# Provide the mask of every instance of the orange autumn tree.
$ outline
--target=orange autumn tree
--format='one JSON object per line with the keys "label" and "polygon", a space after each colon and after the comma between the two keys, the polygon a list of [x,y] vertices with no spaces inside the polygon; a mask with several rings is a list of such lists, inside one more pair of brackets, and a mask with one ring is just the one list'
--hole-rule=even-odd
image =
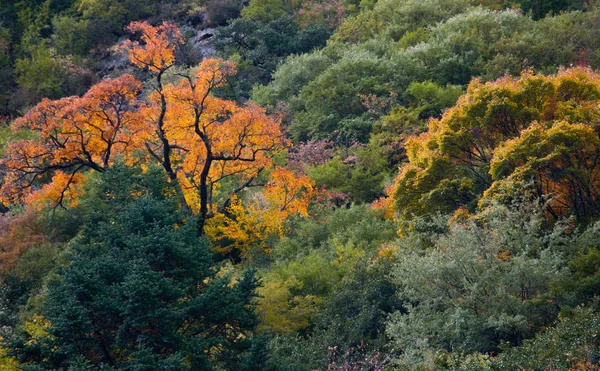
{"label": "orange autumn tree", "polygon": [[[169,107],[165,119],[166,136],[176,148],[172,153],[172,161],[188,186],[198,190],[200,215],[202,221],[213,216],[215,212],[221,212],[228,206],[230,199],[246,188],[250,186],[262,170],[271,167],[271,155],[283,149],[287,142],[283,136],[278,122],[267,116],[263,109],[252,103],[240,106],[232,102],[212,96],[210,92],[224,84],[225,78],[234,72],[233,63],[210,59],[204,61],[191,77],[181,80],[179,84],[167,86],[165,90]],[[226,191],[229,195],[218,205],[214,197],[221,181],[231,177],[238,186],[231,190]]]}
{"label": "orange autumn tree", "polygon": [[[278,120],[268,117],[263,109],[252,103],[242,105],[214,96],[215,90],[226,85],[226,78],[235,74],[235,65],[231,62],[215,59],[205,59],[199,67],[188,74],[179,74],[180,82],[163,84],[163,75],[174,63],[175,44],[182,42],[181,34],[174,25],[167,23],[154,27],[144,22],[135,22],[128,27],[128,31],[141,33],[140,42],[128,42],[118,49],[128,52],[131,62],[151,73],[154,79],[153,93],[143,114],[154,128],[155,135],[148,138],[146,145],[149,155],[161,164],[171,179],[177,182],[188,206],[193,209],[197,209],[200,215],[198,230],[202,235],[206,221],[217,213],[223,213],[240,192],[251,186],[261,172],[272,166],[272,155],[281,150],[288,144],[281,131]],[[220,200],[215,197],[224,179],[236,186],[222,190]]]}
{"label": "orange autumn tree", "polygon": [[183,42],[183,36],[173,24],[167,23],[154,27],[144,22],[136,22],[127,27],[129,31],[142,34],[139,40],[127,42],[116,49],[127,52],[133,64],[148,71],[152,77],[150,90],[146,99],[141,99],[142,84],[130,75],[102,81],[82,97],[71,97],[54,101],[46,99],[13,124],[13,130],[28,132],[28,139],[11,143],[1,164],[8,170],[2,189],[3,199],[9,203],[39,200],[47,200],[55,204],[76,203],[85,179],[83,173],[90,170],[104,172],[118,156],[129,163],[158,163],[168,175],[181,199],[182,206],[199,213],[198,233],[203,234],[206,221],[217,214],[226,212],[242,191],[255,184],[260,172],[268,173],[272,166],[272,156],[289,144],[282,134],[278,120],[267,115],[263,109],[252,103],[242,105],[214,96],[215,90],[223,86],[227,78],[235,73],[235,64],[215,58],[204,60],[199,67],[190,72],[169,75],[169,84],[163,81],[165,74],[174,64],[176,47]]}
{"label": "orange autumn tree", "polygon": [[[106,79],[94,86],[82,97],[69,97],[54,101],[45,99],[12,124],[12,130],[16,132],[26,132],[29,139],[23,139],[9,144],[1,164],[7,171],[1,191],[3,200],[8,204],[25,200],[46,200],[58,205],[74,201],[83,180],[83,172],[87,170],[104,171],[111,165],[116,156],[130,152],[139,145],[138,134],[144,131],[144,124],[140,117],[137,96],[141,91],[141,83],[130,75],[124,75],[116,79]],[[35,192],[31,191],[32,186],[44,183],[48,178],[53,180]]]}

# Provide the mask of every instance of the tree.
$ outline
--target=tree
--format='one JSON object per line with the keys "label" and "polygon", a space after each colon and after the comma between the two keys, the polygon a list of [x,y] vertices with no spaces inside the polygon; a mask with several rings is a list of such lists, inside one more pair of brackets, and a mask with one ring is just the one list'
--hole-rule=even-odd
{"label": "tree", "polygon": [[[569,12],[534,20],[516,9],[499,10],[511,6],[508,1],[406,0],[379,0],[372,9],[364,7],[358,15],[348,18],[339,26],[325,48],[316,52],[287,59],[273,75],[273,82],[254,90],[253,97],[258,103],[287,108],[286,113],[294,119],[289,129],[295,140],[302,141],[324,138],[333,139],[353,136],[365,142],[372,126],[395,105],[413,108],[408,86],[416,82],[424,85],[415,91],[440,99],[428,108],[447,108],[446,104],[456,92],[456,85],[466,86],[473,77],[479,77],[484,81],[492,81],[505,75],[518,76],[523,69],[532,68],[541,73],[555,73],[557,66],[588,65],[596,69],[600,64],[600,58],[595,51],[600,47],[599,40],[593,36],[598,24],[600,10],[594,6],[583,12]],[[373,97],[382,102],[391,99],[390,89],[399,95],[380,112],[373,114],[361,105],[357,95]],[[438,95],[426,84],[428,80],[449,90],[447,95]],[[482,4],[495,10],[471,6]],[[425,108],[422,117],[433,111]]]}
{"label": "tree", "polygon": [[298,21],[303,28],[312,23],[324,25],[333,30],[341,24],[347,15],[347,10],[343,0],[311,0],[303,2],[301,8],[297,11]]}
{"label": "tree", "polygon": [[526,71],[517,80],[507,77],[485,84],[475,80],[470,84],[466,94],[460,98],[456,106],[447,111],[441,119],[430,121],[428,132],[408,139],[406,143],[409,163],[402,167],[396,181],[394,197],[397,207],[403,217],[410,218],[415,215],[428,215],[436,211],[450,213],[464,206],[473,212],[479,206],[485,206],[484,200],[494,198],[508,202],[531,184],[534,197],[551,198],[546,211],[554,218],[572,214],[581,219],[596,216],[598,178],[597,161],[600,151],[598,135],[599,128],[597,103],[600,98],[599,76],[587,68],[574,68],[560,71],[556,76],[535,75]]}
{"label": "tree", "polygon": [[242,11],[242,16],[245,18],[259,20],[265,22],[271,21],[288,15],[293,15],[299,10],[302,4],[299,0],[250,0],[247,6]]}
{"label": "tree", "polygon": [[47,241],[47,236],[45,236],[39,222],[36,220],[38,216],[34,211],[29,212],[19,215],[4,214],[0,215],[0,272],[6,272],[12,268],[21,255],[33,247],[42,244]]}
{"label": "tree", "polygon": [[256,324],[252,302],[257,282],[249,271],[235,282],[228,276],[216,276],[217,271],[206,242],[198,236],[194,222],[178,212],[177,198],[163,173],[155,168],[146,173],[117,164],[105,172],[90,190],[85,202],[86,217],[81,235],[71,243],[65,259],[66,264],[59,268],[55,277],[49,281],[42,310],[44,335],[36,339],[26,332],[10,340],[12,351],[22,364],[51,368],[92,366],[137,369],[153,367],[160,369],[210,369],[224,357],[238,357],[238,366],[245,350],[249,349],[251,332]]}
{"label": "tree", "polygon": [[549,13],[558,13],[562,11],[569,10],[583,10],[586,4],[590,3],[585,0],[573,0],[575,1],[557,0],[544,1],[538,0],[524,0],[520,2],[520,4],[522,9],[526,12],[531,12],[535,18],[541,18],[545,16]]}
{"label": "tree", "polygon": [[[234,63],[215,59],[206,59],[193,73],[177,75],[180,81],[167,84],[163,82],[164,74],[174,65],[176,46],[183,42],[183,37],[174,24],[167,23],[154,27],[146,23],[134,22],[128,27],[129,31],[141,33],[140,41],[129,41],[117,48],[127,52],[132,63],[147,70],[153,76],[154,84],[147,100],[140,99],[141,83],[130,75],[105,80],[91,88],[83,97],[69,97],[54,101],[45,99],[14,124],[13,129],[31,132],[30,138],[11,143],[2,164],[9,170],[2,188],[4,199],[10,202],[22,201],[33,185],[39,188],[51,178],[50,185],[42,186],[36,195],[58,204],[74,202],[79,194],[77,188],[84,180],[82,173],[87,170],[102,172],[114,164],[114,159],[120,156],[130,163],[158,162],[169,177],[180,197],[182,206],[199,212],[198,233],[203,234],[205,221],[219,212],[223,212],[237,194],[252,185],[259,173],[272,166],[271,156],[285,147],[288,142],[283,136],[277,119],[267,116],[264,110],[252,103],[242,105],[214,96],[214,91],[225,84],[227,78],[235,73]],[[234,186],[221,190],[224,196],[218,200],[215,196],[224,180]]]}
{"label": "tree", "polygon": [[357,202],[370,202],[379,197],[383,196],[384,184],[384,180],[389,173],[387,162],[382,148],[371,145],[367,145],[363,146],[359,144],[353,146],[346,150],[342,148],[337,156],[323,164],[315,166],[306,166],[306,170],[309,176],[315,180],[317,187],[324,187],[328,190],[338,191],[345,195],[349,196],[352,201]]}
{"label": "tree", "polygon": [[258,84],[265,84],[269,82],[272,74],[284,57],[289,55],[306,53],[318,48],[324,46],[331,33],[327,27],[312,23],[301,29],[293,16],[285,16],[266,23],[254,19],[238,18],[230,22],[227,26],[216,29],[215,45],[218,50],[224,54],[241,58],[236,79],[232,82],[236,93],[244,97],[248,97],[254,86]]}
{"label": "tree", "polygon": [[257,290],[261,298],[258,302],[257,311],[260,317],[260,324],[257,330],[284,334],[306,329],[309,325],[322,300],[318,297],[313,295],[293,295],[292,290],[301,288],[302,284],[294,277],[283,280],[275,274],[268,274],[262,280],[263,286]]}
{"label": "tree", "polygon": [[550,369],[593,370],[598,369],[600,356],[600,342],[598,336],[598,324],[600,317],[598,310],[598,299],[586,307],[579,307],[560,319],[555,326],[547,329],[537,335],[535,339],[526,340],[522,346],[508,349],[499,357],[493,360],[493,370],[500,370],[524,368],[534,370]]}
{"label": "tree", "polygon": [[22,58],[16,61],[15,65],[16,81],[26,98],[27,102],[31,104],[36,102],[45,97],[56,99],[62,96],[62,85],[65,79],[65,71],[63,66],[50,49],[46,45],[34,47],[31,58]]}
{"label": "tree", "polygon": [[308,216],[308,207],[315,194],[314,183],[307,176],[282,167],[275,167],[269,176],[269,180],[261,191],[254,195],[254,199],[244,206],[241,199],[235,198],[228,198],[224,207],[224,212],[220,213],[210,220],[206,227],[206,234],[216,243],[218,252],[229,253],[234,248],[243,254],[258,246],[263,252],[270,252],[269,243],[270,238],[282,238],[286,229],[284,223],[290,216]]}
{"label": "tree", "polygon": [[[126,43],[122,48],[128,52],[132,62],[139,67],[148,69],[155,77],[155,86],[145,115],[153,125],[156,135],[146,143],[146,147],[152,158],[160,162],[171,180],[183,182],[183,188],[197,190],[200,217],[198,231],[202,235],[206,220],[219,211],[223,212],[232,197],[252,184],[258,174],[265,168],[271,165],[270,155],[284,148],[287,143],[276,120],[267,116],[264,110],[251,102],[241,106],[213,95],[214,91],[225,84],[227,78],[235,73],[235,65],[231,62],[213,59],[204,60],[193,75],[186,75],[176,84],[163,85],[162,76],[173,64],[175,43],[181,42],[182,36],[173,24],[164,23],[156,28],[140,22],[130,24],[128,30],[142,32],[142,44],[135,42]],[[237,179],[239,184],[220,205],[216,205],[215,194],[220,181],[229,178]]]}
{"label": "tree", "polygon": [[541,198],[547,195],[552,196],[546,210],[555,218],[573,213],[579,220],[596,215],[600,200],[600,180],[598,164],[600,153],[600,140],[596,129],[584,124],[574,124],[562,121],[550,125],[534,124],[515,139],[505,142],[496,149],[495,155],[490,164],[490,173],[495,182],[484,194],[484,199],[514,197],[514,188],[526,187],[528,182],[533,181],[534,195]]}
{"label": "tree", "polygon": [[0,27],[0,50],[1,54],[0,59],[0,117],[9,114],[10,90],[14,86],[14,81],[13,71],[11,67],[10,48],[11,35],[9,29],[4,27]]}
{"label": "tree", "polygon": [[[519,345],[541,328],[551,323],[557,318],[559,307],[551,293],[552,281],[560,282],[570,276],[558,251],[570,247],[573,240],[565,233],[564,226],[559,225],[553,230],[544,229],[543,215],[537,207],[522,204],[520,209],[513,211],[501,206],[495,208],[483,218],[479,226],[474,223],[459,224],[451,222],[448,231],[433,237],[433,248],[415,241],[414,236],[407,236],[405,241],[401,240],[396,252],[396,264],[392,270],[392,280],[397,285],[396,292],[404,301],[403,309],[393,312],[385,329],[398,348],[404,350],[400,362],[407,365],[425,361],[427,357],[444,350],[458,354],[498,352],[503,342]],[[448,221],[444,218],[443,224],[448,227]]]}

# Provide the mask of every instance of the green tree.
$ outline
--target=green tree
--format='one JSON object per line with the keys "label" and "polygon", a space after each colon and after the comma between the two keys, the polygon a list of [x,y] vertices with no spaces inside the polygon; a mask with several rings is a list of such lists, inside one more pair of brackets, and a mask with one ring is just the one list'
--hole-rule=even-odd
{"label": "green tree", "polygon": [[583,10],[585,6],[588,2],[584,0],[521,0],[520,3],[521,8],[526,12],[531,12],[534,18],[541,18],[550,13],[557,13],[568,10]]}
{"label": "green tree", "polygon": [[373,120],[365,103],[365,95],[369,94],[380,99],[388,99],[393,101],[395,86],[389,80],[393,67],[389,62],[366,50],[346,54],[344,58],[329,67],[302,88],[298,96],[298,103],[302,105],[297,110],[290,131],[294,139],[301,141],[325,138],[333,135],[338,142],[347,144],[357,140],[362,142],[366,142],[370,133]]}
{"label": "green tree", "polygon": [[[310,57],[306,55],[288,59],[273,75],[273,81],[266,86],[257,88],[254,93],[254,99],[274,105],[281,99],[291,121],[290,132],[296,140],[303,141],[324,138],[335,139],[340,143],[346,143],[353,138],[366,142],[373,125],[397,104],[411,109],[415,99],[408,89],[413,83],[422,84],[415,92],[426,94],[428,99],[438,98],[440,103],[428,102],[430,109],[423,109],[420,117],[437,116],[445,108],[460,86],[466,86],[473,77],[481,77],[482,81],[491,81],[507,74],[517,76],[525,69],[531,68],[544,73],[555,73],[558,66],[581,65],[600,66],[600,39],[594,37],[600,17],[600,8],[593,7],[584,12],[570,12],[535,20],[514,9],[496,10],[470,6],[481,2],[437,0],[420,1],[382,0],[371,10],[367,8],[337,28],[327,46]],[[508,2],[487,1],[484,5],[496,9],[511,7]],[[447,91],[447,95],[437,93],[425,85],[429,80]],[[328,64],[315,66],[313,71],[305,71],[311,64],[326,57]]]}
{"label": "green tree", "polygon": [[276,106],[278,101],[284,101],[294,103],[291,99],[297,96],[301,88],[325,70],[333,61],[319,50],[309,54],[290,55],[281,66],[275,71],[271,84],[260,86],[255,86],[252,97],[258,104],[265,105]]}
{"label": "green tree", "polygon": [[409,235],[402,240],[396,254],[396,264],[392,271],[392,280],[397,286],[397,294],[404,302],[404,309],[391,314],[386,331],[394,340],[395,345],[404,352],[400,361],[407,365],[423,362],[442,350],[461,354],[498,352],[503,341],[519,346],[524,339],[533,337],[536,331],[557,319],[558,307],[551,298],[551,282],[564,280],[569,274],[560,253],[571,243],[571,239],[559,237],[566,232],[561,224],[549,232],[544,226],[543,217],[538,208],[522,205],[512,211],[498,206],[484,218],[481,225],[451,223],[448,231],[433,238],[433,248],[419,244]]}
{"label": "green tree", "polygon": [[55,99],[63,96],[62,87],[66,78],[64,66],[60,62],[60,61],[47,46],[39,46],[35,50],[31,58],[26,58],[20,59],[16,62],[15,71],[17,75],[16,81],[24,93],[27,101],[31,103],[37,102],[44,97]]}
{"label": "green tree", "polygon": [[14,84],[14,79],[11,59],[10,54],[11,35],[9,29],[4,27],[0,27],[0,115],[6,115],[9,111],[9,104],[11,96],[10,91]]}
{"label": "green tree", "polygon": [[364,42],[380,34],[386,34],[397,42],[407,31],[412,31],[420,27],[427,27],[449,18],[466,10],[469,6],[469,1],[465,0],[383,0],[379,0],[372,8],[366,7],[354,17],[348,18],[336,31],[333,40],[343,42]]}
{"label": "green tree", "polygon": [[382,147],[378,147],[374,145],[367,145],[351,148],[343,157],[340,154],[324,164],[316,166],[310,166],[305,169],[310,177],[315,180],[318,187],[326,187],[326,189],[341,192],[349,196],[351,201],[358,202],[370,202],[384,195],[384,183],[389,174],[388,163]]}
{"label": "green tree", "polygon": [[92,46],[93,37],[94,33],[89,29],[89,20],[85,19],[80,19],[70,16],[57,16],[53,18],[52,24],[54,32],[52,36],[53,43],[58,53],[62,55],[75,55],[86,56]]}
{"label": "green tree", "polygon": [[271,79],[271,75],[283,59],[289,55],[307,53],[317,48],[324,46],[331,33],[326,27],[311,24],[304,28],[300,28],[293,16],[284,16],[268,22],[264,22],[256,19],[238,18],[232,21],[225,27],[219,28],[216,33],[216,47],[223,54],[241,59],[238,66],[239,72],[237,78],[233,80],[240,95],[248,97],[254,85],[268,83]]}
{"label": "green tree", "polygon": [[597,298],[590,306],[577,308],[571,313],[561,318],[555,327],[549,328],[541,333],[534,339],[526,340],[522,346],[509,349],[499,357],[492,362],[493,370],[524,369],[538,371],[552,369],[593,370],[598,367],[600,360],[600,339],[598,334],[600,323],[599,302]]}
{"label": "green tree", "polygon": [[243,352],[250,348],[251,331],[256,323],[252,302],[257,282],[249,271],[235,282],[228,276],[217,277],[214,262],[206,242],[197,236],[194,222],[184,222],[189,216],[179,213],[173,190],[159,171],[151,171],[147,175],[120,165],[102,175],[83,204],[87,212],[81,234],[70,243],[67,254],[61,259],[65,262],[49,282],[41,313],[48,323],[43,330],[48,334],[35,340],[26,334],[12,342],[13,351],[21,363],[46,368],[70,367],[79,368],[82,364],[127,369],[209,369],[218,362],[231,369],[239,369]]}

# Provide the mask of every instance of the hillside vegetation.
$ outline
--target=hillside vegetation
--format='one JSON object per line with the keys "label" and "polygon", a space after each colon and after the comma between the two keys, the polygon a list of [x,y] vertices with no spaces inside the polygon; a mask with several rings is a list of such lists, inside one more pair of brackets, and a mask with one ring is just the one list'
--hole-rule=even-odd
{"label": "hillside vegetation", "polygon": [[594,1],[538,0],[151,0],[0,0],[0,370],[233,370],[301,371],[472,370],[600,370],[600,38],[600,7]]}

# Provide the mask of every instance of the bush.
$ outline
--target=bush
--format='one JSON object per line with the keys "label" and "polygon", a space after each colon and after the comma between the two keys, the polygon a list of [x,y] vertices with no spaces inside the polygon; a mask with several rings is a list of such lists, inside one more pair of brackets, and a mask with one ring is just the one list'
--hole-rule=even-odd
{"label": "bush", "polygon": [[555,327],[546,330],[537,335],[535,339],[526,340],[522,346],[508,349],[499,357],[493,363],[495,370],[524,369],[535,371],[554,370],[596,370],[600,368],[600,319],[599,306],[600,302],[597,298],[592,305],[576,308],[570,315],[562,317]]}

